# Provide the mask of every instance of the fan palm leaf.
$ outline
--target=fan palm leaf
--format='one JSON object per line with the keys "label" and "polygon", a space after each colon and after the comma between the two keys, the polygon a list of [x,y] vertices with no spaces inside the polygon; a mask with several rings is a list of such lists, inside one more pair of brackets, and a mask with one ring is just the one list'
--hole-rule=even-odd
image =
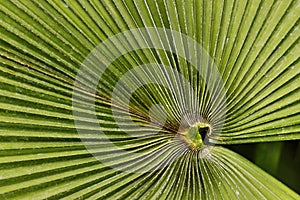
{"label": "fan palm leaf", "polygon": [[299,0],[271,1],[223,0],[187,0],[140,0],[68,1],[9,0],[0,2],[0,169],[0,199],[227,199],[299,199],[299,195],[252,163],[229,149],[224,145],[291,140],[300,140],[300,95],[299,28],[300,4]]}

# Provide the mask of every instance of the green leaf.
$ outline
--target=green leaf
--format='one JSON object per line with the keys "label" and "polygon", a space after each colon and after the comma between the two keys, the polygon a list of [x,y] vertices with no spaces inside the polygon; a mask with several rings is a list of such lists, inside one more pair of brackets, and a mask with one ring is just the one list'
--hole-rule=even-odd
{"label": "green leaf", "polygon": [[[298,195],[251,163],[237,154],[222,147],[214,145],[272,141],[300,140],[300,88],[299,35],[300,2],[296,0],[274,1],[218,0],[163,0],[108,0],[100,1],[74,0],[67,1],[5,0],[0,3],[0,199],[71,199],[76,198],[167,199],[298,199]],[[261,147],[260,154],[269,153]],[[275,159],[272,168],[277,168]]]}

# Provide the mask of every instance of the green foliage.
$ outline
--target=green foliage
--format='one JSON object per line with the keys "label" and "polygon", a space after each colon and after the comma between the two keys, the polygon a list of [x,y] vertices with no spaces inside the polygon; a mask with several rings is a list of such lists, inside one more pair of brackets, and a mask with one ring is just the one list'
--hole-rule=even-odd
{"label": "green foliage", "polygon": [[[299,195],[246,159],[221,145],[300,140],[300,84],[299,35],[300,2],[296,0],[275,1],[253,0],[136,0],[109,0],[99,1],[77,0],[62,1],[58,0],[1,0],[0,6],[0,199],[7,199],[164,199],[300,199]],[[173,32],[155,33],[147,30],[140,35],[134,35],[119,43],[106,43],[104,55],[94,49],[112,37],[125,31],[145,27],[164,28],[182,33],[179,43]],[[274,151],[261,144],[257,149],[255,162],[264,164],[273,173],[280,165],[281,144],[275,142]],[[94,92],[92,87],[93,79],[105,64],[121,52],[131,48],[135,45],[148,45],[160,43],[165,48],[144,48],[128,51],[114,59],[106,69]],[[196,46],[190,45],[185,36],[198,43],[210,55],[208,60]],[[128,90],[138,86],[140,81],[156,79],[155,84],[142,85],[132,93]],[[87,70],[85,76],[78,80],[78,74],[83,67]],[[137,67],[153,63],[153,68]],[[170,66],[164,71],[160,69],[162,65]],[[187,88],[183,80],[187,80],[191,86]],[[185,57],[180,56],[181,44]],[[126,75],[127,79],[121,80],[123,84],[117,82]],[[267,160],[270,153],[274,154],[271,160]],[[220,74],[214,73],[214,65]],[[115,91],[118,98],[112,99]],[[187,114],[182,110],[189,107]],[[195,58],[196,66],[191,63]],[[131,99],[126,102],[127,95]]]}

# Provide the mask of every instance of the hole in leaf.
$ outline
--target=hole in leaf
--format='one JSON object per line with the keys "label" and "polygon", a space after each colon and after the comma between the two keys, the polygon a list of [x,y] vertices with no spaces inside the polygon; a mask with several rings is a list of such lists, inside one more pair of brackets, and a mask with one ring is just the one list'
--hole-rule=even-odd
{"label": "hole in leaf", "polygon": [[207,135],[209,135],[210,131],[210,128],[208,127],[199,127],[198,131],[202,138],[204,140]]}

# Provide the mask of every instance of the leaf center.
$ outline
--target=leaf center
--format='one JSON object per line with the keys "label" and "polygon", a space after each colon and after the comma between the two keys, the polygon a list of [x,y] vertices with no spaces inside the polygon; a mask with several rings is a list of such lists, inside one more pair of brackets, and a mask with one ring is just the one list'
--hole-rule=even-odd
{"label": "leaf center", "polygon": [[197,123],[195,124],[194,124],[187,129],[183,130],[185,131],[180,132],[180,138],[185,142],[186,142],[191,149],[198,150],[205,145],[204,144],[203,138],[204,140],[206,136],[210,134],[210,125],[205,123]]}

